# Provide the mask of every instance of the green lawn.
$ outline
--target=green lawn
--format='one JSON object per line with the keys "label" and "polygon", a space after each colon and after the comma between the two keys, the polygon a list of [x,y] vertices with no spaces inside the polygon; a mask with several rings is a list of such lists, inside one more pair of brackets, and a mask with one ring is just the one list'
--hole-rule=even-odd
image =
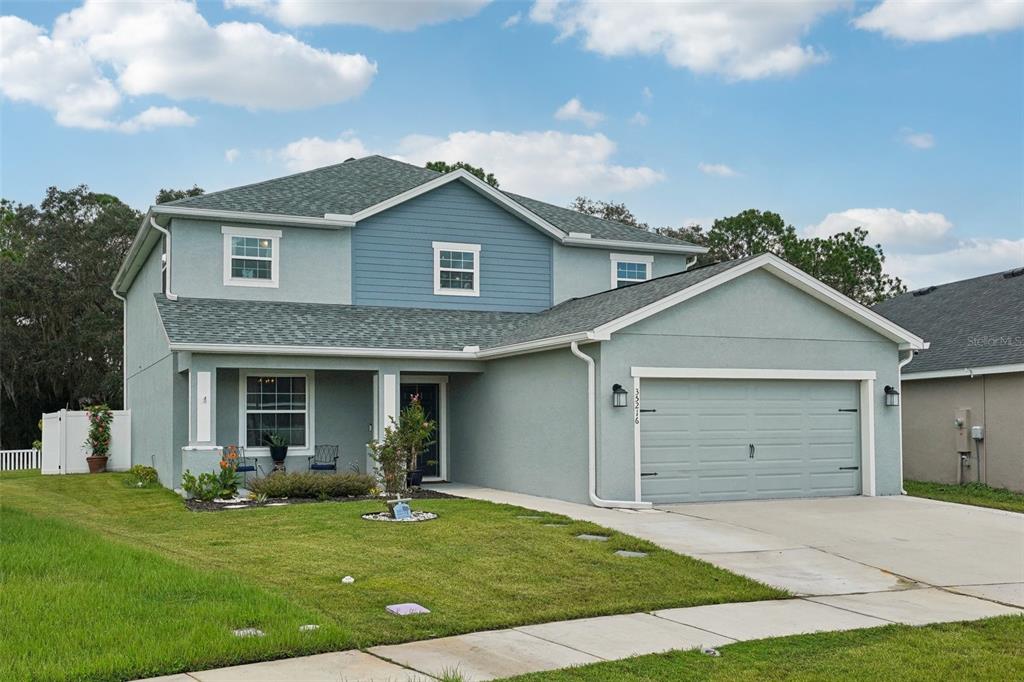
{"label": "green lawn", "polygon": [[513,678],[516,682],[663,682],[676,680],[721,682],[773,680],[862,680],[866,682],[916,680],[931,682],[939,680],[1024,680],[1024,616],[1008,616],[979,621],[916,627],[894,625],[875,629],[796,636],[739,643],[720,648],[721,657],[709,657],[697,651],[667,653]]}
{"label": "green lawn", "polygon": [[909,495],[956,503],[987,507],[1022,513],[1024,513],[1024,493],[1019,493],[1000,488],[994,488],[978,483],[970,483],[962,485],[933,483],[907,480],[904,486]]}
{"label": "green lawn", "polygon": [[[326,503],[208,513],[189,512],[169,490],[126,488],[120,475],[43,476],[23,473],[0,475],[2,566],[0,594],[0,679],[122,679],[287,656],[427,638],[537,622],[710,603],[778,598],[783,593],[696,560],[667,552],[641,540],[610,531],[608,543],[583,542],[572,537],[581,532],[603,532],[600,527],[506,505],[467,500],[424,500],[416,506],[441,514],[438,520],[419,524],[383,524],[364,521],[358,515],[380,509],[376,502]],[[433,611],[430,615],[402,618],[385,613],[386,604],[417,601]],[[260,627],[268,636],[239,640],[229,633],[235,627]],[[615,549],[640,549],[651,554],[642,560],[615,557]],[[316,633],[297,633],[303,622],[322,625]],[[357,578],[353,586],[339,582],[347,574]],[[554,520],[568,525],[547,527]]]}

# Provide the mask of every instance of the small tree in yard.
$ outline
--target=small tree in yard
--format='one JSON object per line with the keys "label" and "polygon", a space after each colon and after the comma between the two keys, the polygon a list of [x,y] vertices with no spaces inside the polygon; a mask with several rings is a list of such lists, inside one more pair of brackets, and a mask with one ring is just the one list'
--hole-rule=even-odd
{"label": "small tree in yard", "polygon": [[392,417],[390,425],[386,426],[383,440],[369,442],[370,454],[376,465],[375,472],[382,482],[387,495],[399,495],[407,489],[407,474],[415,468],[417,459],[426,447],[431,444],[431,438],[436,428],[436,422],[428,419],[419,397],[414,396],[407,407],[402,410],[397,423]]}
{"label": "small tree in yard", "polygon": [[392,424],[385,427],[384,439],[380,440],[372,440],[368,445],[371,457],[376,465],[374,472],[381,482],[386,496],[398,496],[405,488],[406,476],[405,457],[399,443],[398,430],[392,417]]}
{"label": "small tree in yard", "polygon": [[408,406],[401,411],[398,427],[398,436],[405,458],[406,471],[413,471],[416,467],[419,456],[425,448],[434,443],[431,439],[436,429],[436,422],[428,419],[418,395],[412,397]]}

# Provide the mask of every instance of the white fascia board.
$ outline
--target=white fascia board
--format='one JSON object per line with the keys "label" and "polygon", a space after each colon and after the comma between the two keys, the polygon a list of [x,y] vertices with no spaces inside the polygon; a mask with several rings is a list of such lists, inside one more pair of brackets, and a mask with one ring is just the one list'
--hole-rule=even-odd
{"label": "white fascia board", "polygon": [[126,293],[145,260],[154,243],[158,242],[160,236],[150,225],[150,219],[153,211],[147,211],[129,249],[116,274],[111,286],[112,291],[121,294]]}
{"label": "white fascia board", "polygon": [[389,209],[454,181],[461,181],[530,224],[560,241],[565,239],[566,233],[482,180],[464,169],[459,169],[424,183],[354,214],[350,215],[326,214],[326,217],[348,220],[357,222]]}
{"label": "white fascia board", "polygon": [[968,378],[986,375],[1024,372],[1024,363],[995,365],[980,367],[939,370],[919,372],[903,373],[901,377],[902,381],[950,378]]}
{"label": "white fascia board", "polygon": [[550,337],[496,347],[481,351],[476,355],[481,360],[494,359],[543,351],[567,346],[574,341],[584,343],[589,341],[602,340],[597,338],[590,332],[578,332],[554,337]]}
{"label": "white fascia board", "polygon": [[562,244],[566,246],[607,249],[617,249],[647,253],[654,252],[689,254],[702,254],[709,250],[705,247],[677,244],[653,243],[593,238],[584,239],[571,236],[561,240]]}
{"label": "white fascia board", "polygon": [[594,331],[599,335],[608,335],[757,269],[763,269],[819,300],[867,326],[882,335],[900,344],[900,349],[923,349],[928,347],[922,339],[817,280],[772,254],[763,254],[710,278],[598,327]]}
{"label": "white fascia board", "polygon": [[874,370],[819,370],[785,369],[733,368],[694,368],[633,366],[630,376],[640,378],[734,379],[789,380],[832,380],[860,381],[876,378],[877,374]]}
{"label": "white fascia board", "polygon": [[325,218],[306,216],[298,216],[252,212],[194,208],[165,205],[155,205],[150,210],[153,214],[223,221],[284,225],[328,229],[340,229],[354,226],[354,221],[348,220],[340,216],[336,218]]}
{"label": "white fascia board", "polygon": [[350,357],[371,357],[394,358],[470,360],[477,360],[477,353],[461,351],[422,350],[414,349],[390,349],[347,347],[323,347],[245,344],[205,344],[173,343],[169,345],[170,351],[187,351],[195,353],[264,355],[296,355]]}

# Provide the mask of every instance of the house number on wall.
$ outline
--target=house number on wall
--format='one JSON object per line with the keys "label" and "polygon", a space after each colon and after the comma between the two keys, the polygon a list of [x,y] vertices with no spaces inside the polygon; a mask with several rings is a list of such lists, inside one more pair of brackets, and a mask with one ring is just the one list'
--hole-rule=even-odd
{"label": "house number on wall", "polygon": [[634,390],[634,418],[635,424],[639,425],[640,421],[640,391],[638,386]]}

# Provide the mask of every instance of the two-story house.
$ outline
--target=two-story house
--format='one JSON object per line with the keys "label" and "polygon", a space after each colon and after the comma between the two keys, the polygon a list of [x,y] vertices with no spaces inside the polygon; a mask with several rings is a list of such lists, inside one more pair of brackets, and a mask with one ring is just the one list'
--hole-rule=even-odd
{"label": "two-story house", "polygon": [[898,395],[899,367],[924,341],[769,254],[689,269],[700,247],[500,190],[462,170],[444,175],[375,155],[290,176],[151,207],[112,288],[125,302],[125,391],[132,418],[132,461],[157,467],[164,485],[179,487],[182,471],[214,466],[220,446],[242,445],[248,454],[267,458],[266,435],[283,434],[290,444],[287,468],[302,469],[316,444],[340,444],[340,470],[370,468],[365,447],[415,394],[439,422],[437,444],[423,463],[428,477],[579,501],[625,506],[654,502],[855,494],[899,494],[901,486],[899,413],[885,404]]}

